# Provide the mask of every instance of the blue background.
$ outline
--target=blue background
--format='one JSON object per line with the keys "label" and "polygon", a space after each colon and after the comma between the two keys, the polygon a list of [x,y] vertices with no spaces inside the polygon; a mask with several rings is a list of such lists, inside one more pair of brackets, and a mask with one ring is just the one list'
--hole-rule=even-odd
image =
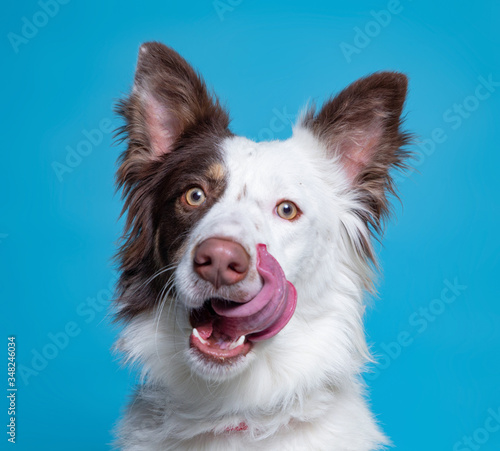
{"label": "blue background", "polygon": [[[367,313],[367,333],[381,362],[367,378],[374,411],[398,450],[467,450],[462,437],[471,435],[475,450],[500,450],[500,431],[490,433],[481,428],[500,425],[489,409],[500,416],[499,238],[499,86],[490,87],[489,98],[474,99],[480,76],[500,82],[499,45],[500,7],[498,2],[438,2],[401,0],[389,23],[378,27],[371,12],[385,10],[393,4],[387,0],[348,2],[244,1],[134,2],[69,1],[38,30],[24,30],[31,38],[12,46],[13,34],[22,35],[25,16],[30,22],[41,8],[39,2],[26,1],[5,3],[1,17],[2,170],[0,179],[1,331],[6,348],[8,334],[17,336],[18,391],[17,450],[109,450],[111,428],[124,406],[137,374],[121,368],[109,351],[117,331],[104,310],[114,278],[111,260],[123,223],[117,220],[122,205],[113,185],[116,158],[124,146],[114,147],[107,127],[95,144],[85,147],[85,134],[110,120],[114,129],[120,123],[111,110],[114,101],[130,89],[138,47],[143,41],[156,39],[174,47],[196,67],[231,110],[233,131],[254,138],[287,138],[292,128],[282,113],[295,114],[309,100],[322,101],[362,75],[383,69],[401,70],[410,76],[410,92],[407,104],[407,128],[419,135],[416,165],[419,172],[398,179],[403,206],[395,204],[396,218],[387,227],[383,246],[377,245],[383,270],[379,283],[380,298]],[[68,146],[88,153],[58,178],[54,163],[66,164]],[[466,285],[449,305],[439,300],[446,282]],[[465,103],[468,108],[459,124],[453,107]],[[358,43],[357,51],[346,56],[341,48]],[[2,408],[1,425],[7,424],[7,402]],[[3,425],[0,447],[8,448]],[[431,316],[423,317],[422,308],[428,308]],[[430,143],[433,131],[438,138]],[[43,24],[43,14],[35,17]]]}

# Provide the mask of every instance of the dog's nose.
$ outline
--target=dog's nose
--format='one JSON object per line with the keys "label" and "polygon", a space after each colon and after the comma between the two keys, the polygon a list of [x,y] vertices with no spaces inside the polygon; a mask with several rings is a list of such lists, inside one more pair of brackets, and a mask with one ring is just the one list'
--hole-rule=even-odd
{"label": "dog's nose", "polygon": [[201,243],[196,249],[194,257],[194,269],[203,279],[209,281],[217,289],[223,285],[232,285],[244,279],[248,271],[250,258],[244,248],[236,242],[219,238],[209,238]]}

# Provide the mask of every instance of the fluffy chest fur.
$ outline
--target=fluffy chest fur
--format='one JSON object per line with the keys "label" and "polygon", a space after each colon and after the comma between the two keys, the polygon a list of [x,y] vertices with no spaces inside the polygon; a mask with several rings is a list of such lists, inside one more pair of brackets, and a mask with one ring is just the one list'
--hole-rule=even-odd
{"label": "fluffy chest fur", "polygon": [[407,135],[400,132],[400,117],[406,90],[406,77],[396,73],[379,73],[356,82],[317,111],[306,112],[289,140],[258,143],[231,134],[226,113],[207,91],[203,82],[181,56],[159,43],[150,43],[141,47],[133,93],[118,107],[126,122],[123,131],[128,143],[117,178],[124,191],[127,228],[119,255],[122,271],[117,302],[118,316],[126,324],[117,345],[130,363],[140,364],[145,379],[120,426],[119,445],[125,450],[236,450],[240,449],[299,450],[379,450],[386,442],[366,406],[359,376],[369,357],[363,331],[363,291],[370,290],[374,261],[370,234],[378,229],[387,210],[386,193],[393,190],[389,169],[402,166]]}

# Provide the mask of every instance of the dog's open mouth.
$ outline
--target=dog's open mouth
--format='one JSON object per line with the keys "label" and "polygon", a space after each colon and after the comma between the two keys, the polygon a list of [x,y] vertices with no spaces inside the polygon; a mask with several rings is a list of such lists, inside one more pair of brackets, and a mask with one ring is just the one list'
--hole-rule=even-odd
{"label": "dog's open mouth", "polygon": [[200,309],[192,310],[190,314],[190,322],[193,329],[190,339],[190,346],[196,349],[206,357],[221,363],[225,363],[245,355],[251,350],[253,343],[271,338],[281,331],[292,317],[296,307],[297,295],[295,288],[286,278],[281,266],[267,250],[265,244],[257,244],[257,270],[263,280],[263,286],[260,292],[252,299],[245,303],[217,298],[208,299]]}
{"label": "dog's open mouth", "polygon": [[206,357],[220,361],[229,363],[230,360],[248,353],[252,347],[252,344],[244,334],[237,337],[228,334],[224,327],[223,320],[215,311],[212,306],[212,302],[230,302],[219,299],[211,299],[206,301],[201,309],[193,310],[190,315],[190,322],[193,328],[193,331],[190,338],[190,346],[196,349]]}

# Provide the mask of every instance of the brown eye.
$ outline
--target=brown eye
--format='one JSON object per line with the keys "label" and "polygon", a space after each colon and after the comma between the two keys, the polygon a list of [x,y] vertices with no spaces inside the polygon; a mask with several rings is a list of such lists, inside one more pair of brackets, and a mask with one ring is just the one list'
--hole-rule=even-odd
{"label": "brown eye", "polygon": [[194,187],[190,189],[185,193],[185,198],[186,202],[188,205],[196,207],[201,205],[205,202],[206,198],[205,192],[199,187]]}
{"label": "brown eye", "polygon": [[299,212],[298,208],[297,207],[293,202],[289,201],[284,201],[277,205],[276,211],[279,216],[284,219],[288,220],[292,220],[296,218]]}

